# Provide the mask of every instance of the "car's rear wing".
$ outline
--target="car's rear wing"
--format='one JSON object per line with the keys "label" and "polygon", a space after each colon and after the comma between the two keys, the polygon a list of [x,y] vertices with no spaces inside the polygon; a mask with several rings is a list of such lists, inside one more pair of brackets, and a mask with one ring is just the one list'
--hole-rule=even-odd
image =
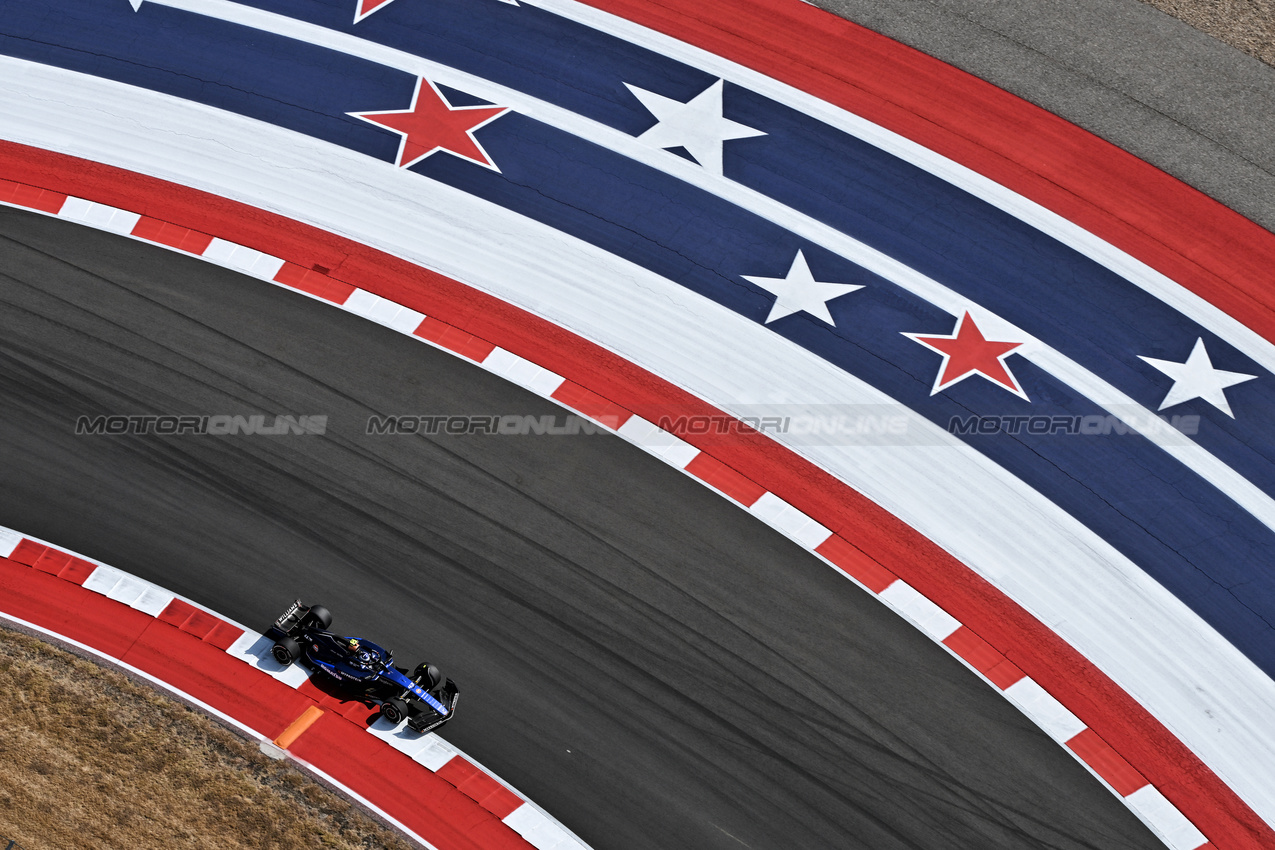
{"label": "car's rear wing", "polygon": [[277,640],[282,637],[291,635],[293,630],[299,625],[309,609],[304,607],[300,600],[295,600],[274,622],[267,634],[271,639]]}

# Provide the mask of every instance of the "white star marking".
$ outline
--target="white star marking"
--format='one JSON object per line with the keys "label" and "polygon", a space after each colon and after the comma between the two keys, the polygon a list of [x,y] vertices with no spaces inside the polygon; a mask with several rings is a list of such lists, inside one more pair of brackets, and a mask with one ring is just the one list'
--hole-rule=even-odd
{"label": "white star marking", "polygon": [[637,137],[639,141],[660,149],[684,147],[705,170],[719,175],[723,173],[723,145],[725,141],[767,135],[762,132],[723,117],[722,112],[723,81],[719,79],[686,104],[626,83],[626,87],[634,94],[648,111],[657,118],[658,123]]}
{"label": "white star marking", "polygon": [[1186,362],[1180,363],[1142,356],[1138,357],[1173,379],[1174,383],[1158,409],[1160,410],[1197,398],[1203,399],[1231,417],[1235,418],[1224,392],[1225,388],[1254,379],[1258,376],[1215,369],[1206,351],[1202,338],[1198,338]]}
{"label": "white star marking", "polygon": [[765,324],[803,310],[831,325],[836,326],[826,305],[829,300],[864,288],[860,285],[818,282],[814,278],[802,253],[799,249],[785,279],[741,275],[744,279],[759,286],[777,296]]}

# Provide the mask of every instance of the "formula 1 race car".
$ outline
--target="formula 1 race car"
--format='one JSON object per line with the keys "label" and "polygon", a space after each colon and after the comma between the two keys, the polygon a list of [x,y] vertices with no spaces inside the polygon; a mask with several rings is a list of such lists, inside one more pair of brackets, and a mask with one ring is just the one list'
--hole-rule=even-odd
{"label": "formula 1 race car", "polygon": [[409,675],[405,669],[393,666],[392,654],[388,650],[361,638],[337,635],[327,630],[331,623],[331,614],[321,605],[304,606],[298,599],[283,613],[266,633],[266,637],[274,641],[272,652],[274,659],[284,665],[298,662],[337,685],[340,690],[369,705],[379,705],[383,719],[395,724],[406,718],[408,727],[422,734],[434,730],[454,716],[459,693],[453,681],[444,677],[436,666],[422,662]]}

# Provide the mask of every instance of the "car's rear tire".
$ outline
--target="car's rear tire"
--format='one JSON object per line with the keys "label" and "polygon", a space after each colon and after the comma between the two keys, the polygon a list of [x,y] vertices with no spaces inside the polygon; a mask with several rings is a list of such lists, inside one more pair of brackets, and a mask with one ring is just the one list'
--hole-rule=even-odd
{"label": "car's rear tire", "polygon": [[382,717],[388,722],[394,724],[400,723],[408,714],[408,706],[403,700],[395,698],[388,700],[382,704],[381,710]]}
{"label": "car's rear tire", "polygon": [[332,620],[332,616],[326,607],[319,605],[312,605],[309,610],[307,616],[312,623],[322,630],[326,630],[330,627]]}
{"label": "car's rear tire", "polygon": [[288,665],[301,656],[301,649],[299,644],[292,638],[286,636],[275,643],[272,649],[272,655],[277,662],[284,665]]}

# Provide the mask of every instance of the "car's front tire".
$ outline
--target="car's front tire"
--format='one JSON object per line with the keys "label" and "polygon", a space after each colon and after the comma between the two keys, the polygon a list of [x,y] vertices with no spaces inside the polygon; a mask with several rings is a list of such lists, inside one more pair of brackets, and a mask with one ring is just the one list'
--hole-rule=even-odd
{"label": "car's front tire", "polygon": [[407,705],[403,700],[395,698],[388,700],[382,704],[381,709],[382,716],[388,723],[397,724],[407,717],[408,711]]}
{"label": "car's front tire", "polygon": [[272,655],[277,662],[284,665],[289,665],[301,655],[301,649],[299,644],[291,637],[285,637],[276,642],[272,650]]}

